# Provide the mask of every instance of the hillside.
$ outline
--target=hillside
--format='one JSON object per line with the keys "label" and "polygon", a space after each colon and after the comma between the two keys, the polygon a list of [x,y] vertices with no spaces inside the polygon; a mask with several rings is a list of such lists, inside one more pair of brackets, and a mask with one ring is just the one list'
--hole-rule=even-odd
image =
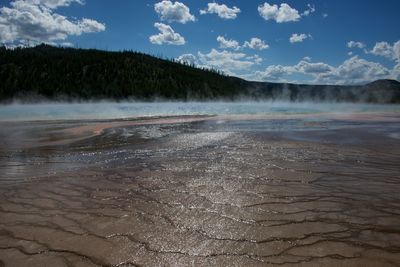
{"label": "hillside", "polygon": [[381,80],[362,86],[340,86],[306,85],[254,82],[250,82],[234,77],[230,77],[214,70],[202,69],[158,58],[141,53],[127,51],[117,52],[68,48],[59,48],[46,45],[41,45],[33,48],[22,48],[10,50],[0,46],[0,101],[5,102],[15,99],[29,100],[36,99],[79,100],[111,99],[116,100],[132,99],[151,100],[159,98],[174,100],[212,100],[217,99],[232,100],[244,97],[248,98],[301,101],[344,101],[357,102],[400,103],[400,82],[388,80]]}

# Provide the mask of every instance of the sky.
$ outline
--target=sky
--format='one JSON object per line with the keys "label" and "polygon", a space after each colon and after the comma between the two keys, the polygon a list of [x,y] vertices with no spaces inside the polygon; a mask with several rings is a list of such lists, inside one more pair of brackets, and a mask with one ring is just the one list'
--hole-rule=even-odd
{"label": "sky", "polygon": [[178,1],[156,0],[0,0],[0,43],[11,49],[16,47],[33,46],[41,43],[82,48],[93,48],[113,51],[132,50],[191,64],[201,67],[217,69],[228,75],[237,76],[248,80],[318,84],[361,84],[380,79],[400,79],[400,1],[396,0],[372,1],[364,0],[304,0],[267,1],[261,0],[182,0]]}

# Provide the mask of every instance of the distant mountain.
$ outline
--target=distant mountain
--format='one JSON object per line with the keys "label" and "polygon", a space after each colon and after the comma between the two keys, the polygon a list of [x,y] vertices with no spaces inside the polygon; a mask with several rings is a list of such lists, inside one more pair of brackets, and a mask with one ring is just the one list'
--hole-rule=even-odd
{"label": "distant mountain", "polygon": [[249,82],[250,86],[247,87],[249,94],[256,97],[274,99],[296,101],[306,101],[325,102],[329,101],[340,102],[355,102],[378,103],[400,103],[400,82],[393,80],[379,80],[363,85],[342,86],[340,85],[317,85],[295,84],[256,82]]}
{"label": "distant mountain", "polygon": [[46,45],[41,45],[33,48],[27,48],[7,49],[0,46],[0,102],[7,102],[17,99],[24,101],[32,101],[48,99],[53,100],[95,100],[104,99],[123,100],[127,99],[150,100],[160,99],[177,100],[233,100],[241,98],[300,101],[336,101],[386,103],[400,103],[400,82],[392,80],[380,80],[361,86],[312,85],[257,82],[248,81],[234,77],[227,76],[216,70],[204,69],[131,51],[117,52],[112,52],[89,49],[59,48]]}

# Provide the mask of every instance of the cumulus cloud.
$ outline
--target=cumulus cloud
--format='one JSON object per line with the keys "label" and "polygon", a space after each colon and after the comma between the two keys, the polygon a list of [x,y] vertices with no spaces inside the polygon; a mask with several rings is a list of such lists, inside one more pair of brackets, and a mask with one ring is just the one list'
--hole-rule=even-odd
{"label": "cumulus cloud", "polygon": [[356,84],[368,82],[384,78],[388,78],[391,73],[387,68],[380,64],[375,62],[371,62],[354,56],[346,61],[336,68],[330,73],[317,77],[317,81],[318,80],[322,82],[335,83],[343,83]]}
{"label": "cumulus cloud", "polygon": [[238,50],[240,47],[239,43],[235,40],[232,39],[228,40],[223,37],[223,36],[219,36],[218,35],[217,40],[219,43],[219,47],[221,48],[225,48]]}
{"label": "cumulus cloud", "polygon": [[399,40],[392,45],[387,42],[377,42],[374,47],[370,52],[371,53],[375,55],[386,57],[386,58],[394,60],[400,63],[400,40]]}
{"label": "cumulus cloud", "polygon": [[191,54],[184,54],[174,59],[178,62],[183,63],[181,64],[196,65],[197,63],[197,57],[195,55]]}
{"label": "cumulus cloud", "polygon": [[16,0],[11,2],[9,7],[4,7],[0,8],[0,42],[4,44],[16,45],[25,43],[36,44],[41,42],[54,44],[57,42],[66,40],[69,36],[73,35],[77,36],[86,33],[91,33],[100,32],[105,30],[105,24],[99,22],[95,20],[84,18],[80,20],[70,19],[55,12],[55,9],[61,6],[67,6],[74,2],[83,3],[79,0]]}
{"label": "cumulus cloud", "polygon": [[201,64],[204,65],[223,70],[223,71],[232,70],[240,70],[248,68],[254,65],[255,61],[246,59],[246,54],[244,53],[224,51],[220,51],[213,49],[207,54],[198,53],[198,59]]}
{"label": "cumulus cloud", "polygon": [[308,74],[315,74],[328,73],[332,71],[333,69],[333,67],[327,64],[322,62],[312,63],[308,61],[304,60],[301,60],[296,66],[295,64],[294,70],[301,73]]}
{"label": "cumulus cloud", "polygon": [[363,43],[358,41],[350,41],[347,43],[347,47],[350,48],[357,48],[362,49],[366,47],[367,46]]}
{"label": "cumulus cloud", "polygon": [[185,39],[180,34],[175,32],[171,27],[171,26],[161,23],[155,23],[154,25],[160,32],[159,34],[153,35],[149,37],[149,41],[154,44],[161,45],[165,43],[167,44],[176,45],[184,45],[185,43]]}
{"label": "cumulus cloud", "polygon": [[206,9],[200,10],[200,14],[217,14],[220,18],[227,19],[235,19],[237,18],[237,14],[241,12],[241,11],[238,7],[234,6],[231,8],[230,8],[224,4],[220,4],[213,2],[215,3],[208,3],[208,7]]}
{"label": "cumulus cloud", "polygon": [[256,72],[256,76],[257,76],[262,80],[285,81],[284,76],[289,75],[296,73],[300,73],[305,74],[317,76],[324,73],[329,73],[334,69],[330,65],[320,62],[312,63],[308,61],[312,60],[308,57],[304,57],[300,62],[295,65],[291,66],[275,65],[271,65],[266,68],[265,71],[260,71]]}
{"label": "cumulus cloud", "polygon": [[308,61],[302,60],[295,65],[290,66],[278,65],[270,65],[263,71],[256,72],[257,79],[271,81],[285,81],[287,76],[293,74],[304,74],[312,77],[314,83],[339,84],[360,84],[373,81],[379,79],[395,77],[398,73],[395,68],[390,70],[378,63],[365,60],[355,56],[344,61],[341,65],[334,67],[328,64],[321,62],[317,62],[313,63]]}
{"label": "cumulus cloud", "polygon": [[184,54],[174,59],[179,62],[197,66],[198,67],[212,69],[217,69],[229,75],[235,76],[239,76],[244,78],[247,77],[245,74],[240,74],[252,67],[261,63],[263,58],[256,54],[252,55],[248,55],[244,53],[238,52],[234,52],[223,50],[211,49],[211,51],[207,53],[198,52],[197,55],[191,54]]}
{"label": "cumulus cloud", "polygon": [[309,16],[310,14],[315,12],[316,11],[315,6],[310,5],[312,4],[307,4],[308,9],[305,10],[302,14],[302,16]]}
{"label": "cumulus cloud", "polygon": [[398,80],[400,80],[400,63],[398,63],[394,68],[392,72],[392,78]]}
{"label": "cumulus cloud", "polygon": [[75,2],[82,5],[85,3],[81,0],[25,0],[25,1],[36,5],[40,5],[44,6],[48,8],[54,9],[58,7],[67,6],[68,6],[72,3]]}
{"label": "cumulus cloud", "polygon": [[159,2],[154,5],[154,10],[159,14],[160,18],[162,21],[166,21],[170,23],[173,22],[177,22],[185,24],[186,23],[191,21],[195,21],[195,16],[190,13],[190,9],[184,4],[180,2],[178,2],[172,3],[172,2],[168,0],[164,0],[160,2]]}
{"label": "cumulus cloud", "polygon": [[259,38],[254,37],[249,40],[244,42],[243,46],[240,45],[238,41],[232,39],[228,40],[226,39],[222,36],[218,36],[217,39],[220,45],[220,48],[226,48],[231,49],[238,50],[242,48],[248,48],[256,50],[261,50],[268,49],[269,45]]}
{"label": "cumulus cloud", "polygon": [[263,60],[258,54],[255,54],[251,56],[247,56],[246,59],[254,61],[254,63],[258,65],[259,63],[260,65]]}
{"label": "cumulus cloud", "polygon": [[393,49],[391,45],[387,42],[377,42],[374,47],[371,51],[372,54],[381,56],[386,57],[391,59],[393,56]]}
{"label": "cumulus cloud", "polygon": [[305,33],[300,34],[294,33],[294,35],[293,33],[289,39],[290,43],[292,43],[303,42],[305,39],[313,37],[309,34],[303,34]]}
{"label": "cumulus cloud", "polygon": [[283,82],[287,82],[284,76],[289,75],[293,73],[293,71],[292,67],[288,66],[278,65],[270,65],[263,71],[258,71],[254,74],[259,80],[266,81]]}
{"label": "cumulus cloud", "polygon": [[258,11],[261,17],[262,17],[266,20],[274,20],[278,23],[289,22],[294,21],[298,21],[301,17],[298,11],[287,4],[282,2],[278,8],[278,5],[274,4],[275,5],[270,5],[270,4],[266,2],[262,5],[258,6]]}
{"label": "cumulus cloud", "polygon": [[269,47],[269,45],[265,43],[266,42],[258,38],[254,37],[255,38],[251,38],[250,41],[246,41],[244,44],[244,47],[246,47],[257,50],[261,50],[268,49]]}

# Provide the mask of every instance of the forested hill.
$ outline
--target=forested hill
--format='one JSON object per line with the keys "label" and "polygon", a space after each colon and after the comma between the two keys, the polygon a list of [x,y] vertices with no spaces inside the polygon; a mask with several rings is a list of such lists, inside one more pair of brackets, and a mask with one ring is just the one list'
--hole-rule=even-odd
{"label": "forested hill", "polygon": [[217,99],[230,100],[245,98],[302,101],[339,101],[393,103],[400,103],[400,83],[392,80],[382,80],[363,86],[338,86],[304,85],[274,83],[250,82],[234,77],[230,77],[214,70],[202,69],[158,58],[141,53],[133,52],[110,52],[106,51],[55,47],[43,45],[32,48],[7,49],[0,46],[0,101],[5,102],[15,99],[29,100],[36,99],[71,100],[89,100],[106,99],[121,100],[128,99],[151,100],[160,98],[174,100],[213,100]]}
{"label": "forested hill", "polygon": [[109,52],[97,50],[90,50],[67,48],[60,48],[43,45],[32,48],[8,50],[3,48],[0,53],[0,99],[7,99],[15,97],[32,96],[36,95],[51,98],[64,97],[74,99],[119,99],[133,98],[150,100],[158,97],[170,99],[185,99],[189,98],[198,99],[207,99],[219,97],[231,98],[239,94],[246,83],[238,78],[224,76],[216,71],[198,69],[193,67],[135,52]]}

